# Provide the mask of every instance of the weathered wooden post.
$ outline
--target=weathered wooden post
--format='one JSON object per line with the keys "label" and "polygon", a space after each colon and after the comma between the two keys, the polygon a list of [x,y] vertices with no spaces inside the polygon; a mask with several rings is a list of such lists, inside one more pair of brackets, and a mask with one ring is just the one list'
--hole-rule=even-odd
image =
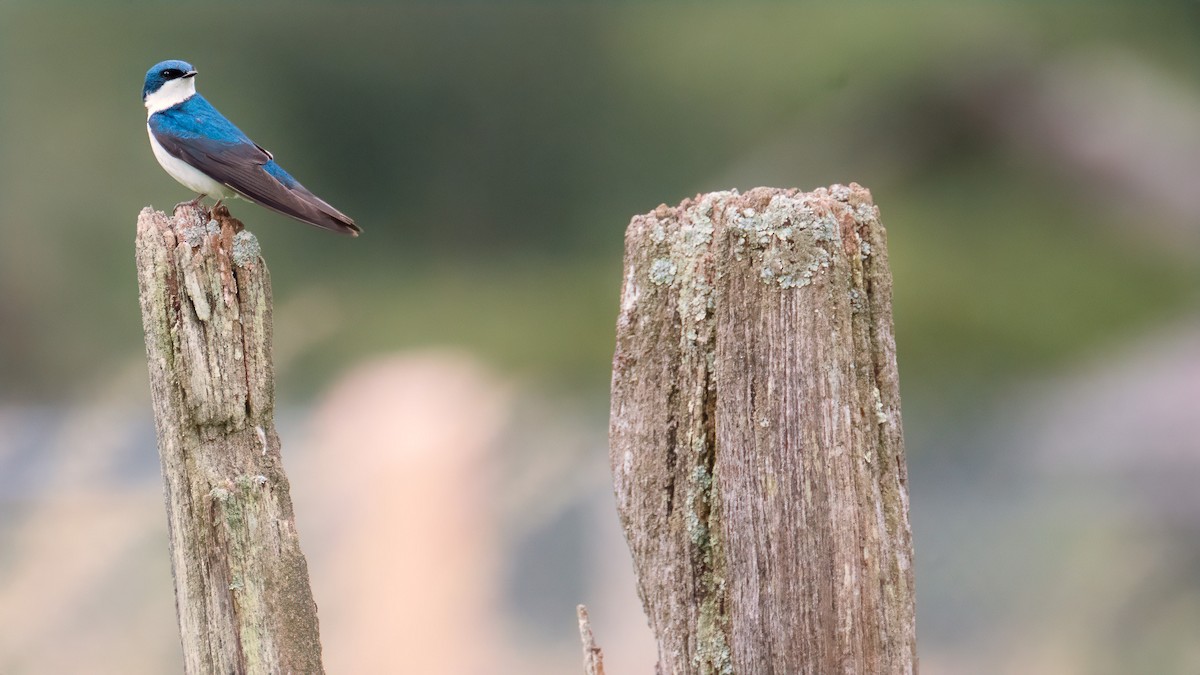
{"label": "weathered wooden post", "polygon": [[584,661],[584,675],[605,675],[602,651],[595,641],[591,627],[588,612],[585,605],[577,605],[577,616],[579,624],[579,630],[583,649]]}
{"label": "weathered wooden post", "polygon": [[163,472],[177,610],[187,673],[323,673],[316,608],[309,585],[306,561],[299,546],[288,482],[281,465],[280,444],[273,424],[274,386],[271,353],[271,294],[267,271],[254,237],[220,207],[211,222],[206,209],[182,204],[171,217],[147,208],[137,218],[136,261],[158,443]]}
{"label": "weathered wooden post", "polygon": [[610,456],[619,511],[638,575],[639,593],[658,641],[659,673],[811,674],[852,673],[871,675],[916,672],[912,552],[885,233],[868,191],[854,184],[809,192],[769,189],[714,193],[633,218],[626,235],[625,267],[612,384]]}

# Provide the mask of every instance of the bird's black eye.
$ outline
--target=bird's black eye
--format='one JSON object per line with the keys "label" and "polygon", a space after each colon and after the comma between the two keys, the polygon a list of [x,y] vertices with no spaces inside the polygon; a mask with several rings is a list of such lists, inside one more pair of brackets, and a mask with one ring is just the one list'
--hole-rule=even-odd
{"label": "bird's black eye", "polygon": [[174,79],[179,77],[183,75],[183,72],[181,70],[172,68],[161,71],[161,76],[167,79]]}

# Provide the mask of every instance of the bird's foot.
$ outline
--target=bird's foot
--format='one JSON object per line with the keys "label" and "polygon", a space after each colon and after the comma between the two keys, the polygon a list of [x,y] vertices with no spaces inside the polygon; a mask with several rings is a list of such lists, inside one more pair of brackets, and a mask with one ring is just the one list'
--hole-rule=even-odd
{"label": "bird's foot", "polygon": [[243,223],[231,215],[228,206],[224,205],[222,199],[217,202],[210,211],[210,217],[221,225],[223,230],[225,225],[229,225],[234,233],[241,232],[244,228]]}
{"label": "bird's foot", "polygon": [[181,207],[189,206],[194,208],[198,207],[203,199],[208,196],[204,194],[200,194],[195,198],[193,200],[181,202],[175,205],[175,210],[177,210]]}

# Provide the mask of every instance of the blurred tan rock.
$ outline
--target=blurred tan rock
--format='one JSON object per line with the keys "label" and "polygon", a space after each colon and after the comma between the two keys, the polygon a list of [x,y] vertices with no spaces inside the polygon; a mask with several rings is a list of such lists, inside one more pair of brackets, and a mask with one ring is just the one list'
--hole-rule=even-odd
{"label": "blurred tan rock", "polygon": [[512,392],[471,358],[444,351],[382,358],[362,364],[345,375],[313,410],[308,447],[293,471],[298,523],[305,536],[322,548],[310,552],[311,576],[320,614],[326,664],[330,672],[359,673],[407,672],[464,675],[498,671],[503,621],[497,606],[499,547],[493,521],[495,499],[487,478],[488,462],[508,415]]}

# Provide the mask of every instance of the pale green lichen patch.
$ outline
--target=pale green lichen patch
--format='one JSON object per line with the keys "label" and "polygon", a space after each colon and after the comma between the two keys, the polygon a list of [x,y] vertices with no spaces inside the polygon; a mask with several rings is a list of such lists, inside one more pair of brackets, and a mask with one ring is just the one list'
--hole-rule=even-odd
{"label": "pale green lichen patch", "polygon": [[183,239],[188,246],[192,248],[197,248],[201,246],[206,235],[206,230],[204,225],[198,223],[196,224],[182,227],[181,231]]}
{"label": "pale green lichen patch", "polygon": [[227,497],[218,501],[221,506],[221,511],[226,525],[231,532],[231,548],[236,550],[240,541],[237,535],[245,529],[245,518],[244,507],[240,500],[240,496],[224,491]]}
{"label": "pale green lichen patch", "polygon": [[729,626],[729,617],[724,613],[727,603],[724,575],[725,561],[717,507],[719,501],[717,488],[713,479],[711,465],[698,466],[694,475],[697,485],[703,488],[700,492],[703,499],[703,538],[699,548],[701,559],[699,580],[701,597],[696,627],[697,639],[694,663],[700,672],[727,675],[733,674],[732,656],[727,637]]}
{"label": "pale green lichen patch", "polygon": [[685,527],[693,544],[703,550],[708,547],[710,534],[708,521],[709,507],[709,500],[712,484],[712,476],[707,465],[701,464],[694,467],[691,476],[688,486],[686,496]]}
{"label": "pale green lichen patch", "polygon": [[749,260],[755,267],[761,280],[786,289],[807,286],[832,265],[832,252],[840,242],[841,228],[832,210],[838,206],[820,191],[812,193],[772,193],[761,208],[727,209],[726,219],[731,232],[733,254],[738,261]]}
{"label": "pale green lichen patch", "polygon": [[857,289],[851,289],[850,294],[850,304],[852,312],[857,314],[865,312],[868,309],[866,300],[863,293]]}
{"label": "pale green lichen patch", "polygon": [[253,504],[262,499],[261,489],[268,483],[267,477],[260,475],[239,474],[222,487],[214,487],[208,494],[220,508],[220,512],[229,531],[233,547],[240,545],[243,536],[248,535],[246,513],[247,507],[254,508]]}
{"label": "pale green lichen patch", "polygon": [[669,285],[674,280],[677,269],[676,265],[671,260],[664,258],[660,258],[653,261],[650,268],[649,277],[651,282],[656,285]]}
{"label": "pale green lichen patch", "polygon": [[[644,231],[652,244],[644,263],[638,267],[645,270],[645,278],[652,286],[670,289],[675,293],[676,307],[682,326],[683,338],[692,343],[704,341],[708,332],[703,327],[713,308],[713,291],[709,260],[716,226],[714,220],[721,215],[717,212],[727,200],[737,196],[736,191],[707,194],[695,201],[689,200],[676,208],[661,206],[654,212],[643,217]],[[637,291],[636,286],[627,285],[626,294]]]}
{"label": "pale green lichen patch", "polygon": [[864,224],[877,221],[879,218],[879,208],[870,202],[863,202],[858,204],[854,208],[854,217],[857,222]]}
{"label": "pale green lichen patch", "polygon": [[247,267],[257,262],[261,253],[261,248],[255,236],[247,230],[243,230],[234,235],[231,256],[234,263],[241,267]]}
{"label": "pale green lichen patch", "polygon": [[684,211],[680,220],[680,227],[671,245],[671,254],[679,269],[677,276],[679,293],[677,306],[680,317],[688,327],[687,336],[692,342],[700,339],[696,326],[706,320],[713,306],[712,287],[704,260],[711,247],[714,228],[713,216],[716,203],[725,193],[713,193],[705,196],[699,202]]}
{"label": "pale green lichen patch", "polygon": [[[708,435],[694,439],[691,447],[694,464],[688,476],[684,513],[684,524],[697,564],[699,588],[699,610],[697,618],[695,650],[692,655],[693,664],[699,672],[733,675],[732,657],[727,638],[728,618],[723,613],[727,601],[724,579],[725,562],[720,531],[719,500],[717,486],[714,475],[716,449]],[[706,425],[712,425],[714,420],[708,419]],[[707,432],[712,433],[712,426],[707,426]]]}

